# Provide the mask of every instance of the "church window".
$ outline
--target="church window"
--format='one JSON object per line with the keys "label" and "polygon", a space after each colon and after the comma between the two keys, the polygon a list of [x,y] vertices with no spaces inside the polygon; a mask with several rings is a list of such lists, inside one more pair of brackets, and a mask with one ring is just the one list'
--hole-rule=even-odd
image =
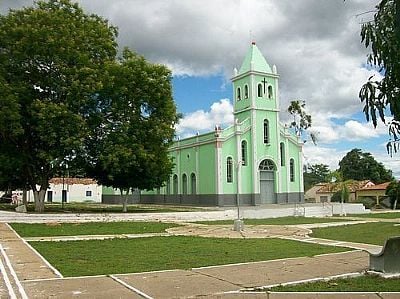
{"label": "church window", "polygon": [[280,154],[281,162],[281,166],[285,166],[285,146],[283,142],[281,142],[280,145]]}
{"label": "church window", "polygon": [[290,159],[290,182],[294,182],[295,180],[295,172],[294,174],[295,170],[294,159]]}
{"label": "church window", "polygon": [[262,84],[261,83],[257,85],[257,95],[258,97],[262,97],[263,95],[262,88]]}
{"label": "church window", "polygon": [[247,141],[245,140],[243,140],[241,144],[241,149],[242,161],[241,161],[243,166],[246,166],[247,164]]}
{"label": "church window", "polygon": [[275,169],[275,165],[273,161],[268,159],[266,159],[262,161],[259,166],[259,170],[266,171],[274,171]]}
{"label": "church window", "polygon": [[273,98],[273,89],[271,85],[269,85],[268,88],[268,98],[271,99]]}
{"label": "church window", "polygon": [[187,176],[188,175],[184,174],[182,176],[182,192],[185,196],[187,193]]}
{"label": "church window", "polygon": [[226,173],[227,177],[227,181],[228,183],[232,183],[233,181],[233,161],[231,157],[228,157],[227,160],[226,167],[227,175]]}
{"label": "church window", "polygon": [[196,177],[195,173],[192,173],[191,176],[191,194],[195,195],[197,193],[196,188]]}
{"label": "church window", "polygon": [[240,101],[241,99],[241,89],[239,86],[237,89],[237,101]]}
{"label": "church window", "polygon": [[264,142],[265,144],[269,144],[270,140],[269,139],[269,122],[266,118],[264,121]]}
{"label": "church window", "polygon": [[245,99],[249,98],[249,89],[247,83],[244,87],[244,97]]}
{"label": "church window", "polygon": [[178,176],[175,174],[173,177],[173,194],[176,195],[178,194]]}

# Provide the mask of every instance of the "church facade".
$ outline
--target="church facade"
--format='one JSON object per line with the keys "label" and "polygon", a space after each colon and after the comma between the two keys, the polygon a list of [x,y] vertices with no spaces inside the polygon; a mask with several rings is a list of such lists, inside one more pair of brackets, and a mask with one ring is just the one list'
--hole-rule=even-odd
{"label": "church facade", "polygon": [[236,206],[238,199],[241,205],[256,205],[274,203],[285,203],[304,202],[302,168],[302,141],[284,125],[279,122],[279,76],[275,66],[271,68],[254,42],[253,42],[239,70],[235,69],[232,80],[234,92],[233,104],[234,108],[234,124],[224,130],[217,126],[214,131],[184,139],[175,141],[169,150],[175,165],[169,180],[162,188],[141,193],[140,203],[162,203],[207,206]]}

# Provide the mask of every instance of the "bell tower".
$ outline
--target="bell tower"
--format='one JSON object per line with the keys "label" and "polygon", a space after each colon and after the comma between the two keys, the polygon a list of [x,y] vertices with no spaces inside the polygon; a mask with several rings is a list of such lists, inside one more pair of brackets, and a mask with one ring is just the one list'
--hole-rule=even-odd
{"label": "bell tower", "polygon": [[271,112],[267,114],[278,114],[279,110],[278,93],[278,81],[279,77],[275,65],[271,70],[271,68],[262,54],[254,42],[252,43],[239,70],[239,72],[235,67],[233,81],[233,97],[234,115],[240,122],[249,117],[251,110]]}

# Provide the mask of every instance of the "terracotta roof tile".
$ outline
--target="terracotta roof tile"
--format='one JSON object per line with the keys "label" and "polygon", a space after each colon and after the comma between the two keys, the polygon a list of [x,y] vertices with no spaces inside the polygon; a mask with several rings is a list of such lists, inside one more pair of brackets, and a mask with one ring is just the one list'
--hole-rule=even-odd
{"label": "terracotta roof tile", "polygon": [[[62,178],[56,177],[58,178],[53,178],[48,182],[56,185],[65,184],[71,185],[78,184],[86,185],[97,184],[97,183],[94,179],[88,178]],[[64,179],[64,183],[63,181]]]}

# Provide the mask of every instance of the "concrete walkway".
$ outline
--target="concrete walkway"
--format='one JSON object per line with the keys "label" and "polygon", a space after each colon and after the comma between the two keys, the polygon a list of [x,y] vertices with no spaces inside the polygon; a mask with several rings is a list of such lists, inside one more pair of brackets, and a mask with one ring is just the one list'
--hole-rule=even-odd
{"label": "concrete walkway", "polygon": [[[198,268],[189,270],[180,270],[164,271],[130,274],[119,274],[104,276],[65,278],[48,263],[6,224],[0,222],[0,243],[2,251],[1,260],[0,298],[69,298],[73,297],[86,298],[192,298],[196,297],[227,298],[293,298],[295,294],[275,293],[253,293],[256,288],[271,286],[284,283],[295,283],[300,281],[322,279],[345,275],[357,275],[368,269],[368,253],[360,250],[341,253],[258,262]],[[321,239],[309,238],[307,234],[310,228],[295,226],[246,226],[246,230],[240,233],[232,231],[230,226],[210,226],[191,224],[178,228],[171,228],[168,234],[182,234],[187,233],[200,235],[248,238],[261,237],[272,237],[289,238],[306,242],[322,243]],[[315,294],[296,294],[294,298],[347,298],[399,298],[400,294],[377,294],[373,293],[353,294]],[[83,239],[88,236],[74,237],[76,239]],[[339,246],[337,243],[328,245]]]}

